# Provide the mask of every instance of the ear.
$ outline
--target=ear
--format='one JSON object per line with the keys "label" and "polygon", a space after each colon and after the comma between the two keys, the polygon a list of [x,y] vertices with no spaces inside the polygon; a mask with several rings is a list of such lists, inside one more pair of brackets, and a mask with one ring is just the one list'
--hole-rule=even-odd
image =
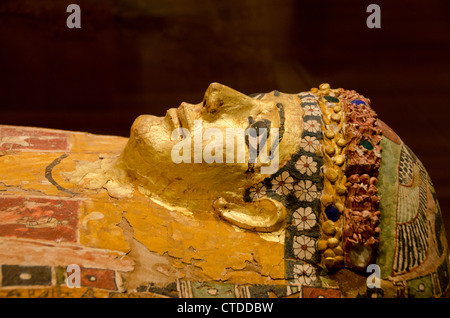
{"label": "ear", "polygon": [[284,222],[286,217],[286,211],[284,206],[279,202],[270,198],[266,198],[251,202],[247,202],[241,201],[236,203],[228,201],[222,197],[213,202],[214,211],[219,215],[219,217],[241,228],[259,232],[272,232],[280,229]]}

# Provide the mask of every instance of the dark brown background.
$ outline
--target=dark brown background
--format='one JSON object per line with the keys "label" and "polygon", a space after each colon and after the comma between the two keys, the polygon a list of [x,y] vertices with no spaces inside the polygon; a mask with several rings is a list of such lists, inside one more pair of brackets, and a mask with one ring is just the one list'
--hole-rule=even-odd
{"label": "dark brown background", "polygon": [[[382,120],[392,127],[424,163],[434,181],[447,228],[450,234],[450,141],[449,117],[450,99],[450,1],[443,0],[411,1],[319,1],[276,1],[254,0],[227,1],[149,0],[0,0],[0,124],[35,126],[126,136],[133,121],[140,114],[164,115],[167,108],[176,107],[183,101],[199,103],[209,82],[220,82],[248,94],[275,90],[290,93],[306,90],[327,81],[333,86],[356,90],[372,100],[372,105]],[[66,7],[71,3],[80,4],[82,16],[82,29],[67,29],[66,24]],[[369,29],[366,25],[366,7],[373,2],[381,6],[381,29]]]}

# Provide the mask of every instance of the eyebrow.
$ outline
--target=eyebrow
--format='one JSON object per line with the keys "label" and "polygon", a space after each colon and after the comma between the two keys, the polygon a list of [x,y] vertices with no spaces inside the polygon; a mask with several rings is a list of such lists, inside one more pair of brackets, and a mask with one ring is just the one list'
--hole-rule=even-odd
{"label": "eyebrow", "polygon": [[280,123],[278,140],[274,141],[271,148],[270,149],[269,159],[272,160],[273,158],[272,149],[274,149],[274,145],[276,147],[278,147],[279,143],[282,141],[285,129],[285,113],[283,104],[279,102],[280,103],[277,103],[278,112],[280,120]]}
{"label": "eyebrow", "polygon": [[266,94],[267,93],[256,93],[248,95],[249,97],[254,98],[258,100],[262,99]]}
{"label": "eyebrow", "polygon": [[[283,104],[279,101],[276,105],[278,109],[278,112],[280,121],[280,125],[279,130],[278,139],[273,142],[270,148],[269,156],[268,158],[273,161],[273,155],[272,150],[279,146],[279,145],[283,138],[285,129],[285,113]],[[254,163],[248,163],[248,168],[246,172],[250,172],[253,173],[254,171]],[[248,117],[249,125],[253,125],[260,121],[254,121],[252,117]],[[267,136],[269,136],[270,132],[269,131]],[[250,149],[250,147],[247,143],[247,147],[249,147]],[[258,148],[257,151],[258,153]]]}

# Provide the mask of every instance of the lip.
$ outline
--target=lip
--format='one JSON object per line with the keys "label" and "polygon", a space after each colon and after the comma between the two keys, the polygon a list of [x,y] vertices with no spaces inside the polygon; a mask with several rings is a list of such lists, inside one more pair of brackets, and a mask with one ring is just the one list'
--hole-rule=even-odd
{"label": "lip", "polygon": [[182,128],[181,120],[180,120],[178,112],[179,110],[176,108],[171,108],[166,111],[166,112],[165,120],[167,121],[171,130],[174,130],[178,128]]}
{"label": "lip", "polygon": [[190,115],[188,110],[186,108],[191,106],[191,105],[184,102],[182,102],[180,106],[176,109],[177,111],[177,116],[180,127],[181,128],[185,128],[189,130],[191,129],[193,122],[192,124],[192,119]]}

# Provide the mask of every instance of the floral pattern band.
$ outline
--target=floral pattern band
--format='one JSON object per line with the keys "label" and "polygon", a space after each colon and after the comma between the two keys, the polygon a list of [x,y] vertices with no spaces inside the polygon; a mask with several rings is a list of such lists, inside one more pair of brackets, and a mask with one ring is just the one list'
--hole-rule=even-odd
{"label": "floral pattern band", "polygon": [[322,173],[321,168],[323,164],[322,149],[322,112],[314,94],[307,92],[298,94],[299,103],[302,108],[304,127],[299,145],[299,151],[291,157],[291,159],[274,174],[246,190],[244,196],[244,201],[253,201],[267,196],[283,203],[287,210],[288,216],[285,234],[285,256],[286,278],[292,286],[313,285],[319,283],[317,279],[317,267],[321,262],[321,256],[317,248],[317,242],[321,235],[320,222],[320,200],[323,188]]}

